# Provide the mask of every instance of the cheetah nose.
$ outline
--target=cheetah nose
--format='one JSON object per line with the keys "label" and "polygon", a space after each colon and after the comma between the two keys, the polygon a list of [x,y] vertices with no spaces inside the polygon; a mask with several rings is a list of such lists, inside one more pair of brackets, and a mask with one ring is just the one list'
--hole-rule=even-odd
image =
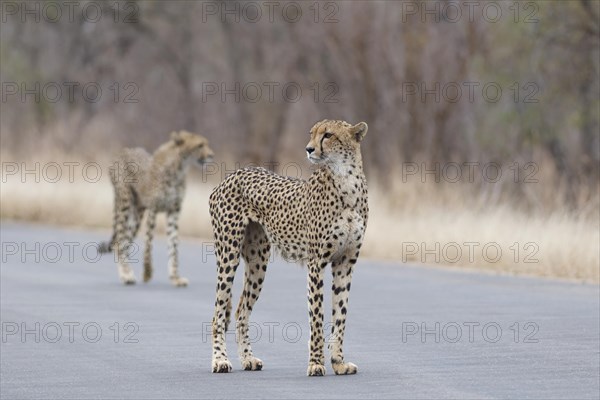
{"label": "cheetah nose", "polygon": [[307,146],[306,151],[309,155],[314,152],[315,148],[313,147],[308,147]]}

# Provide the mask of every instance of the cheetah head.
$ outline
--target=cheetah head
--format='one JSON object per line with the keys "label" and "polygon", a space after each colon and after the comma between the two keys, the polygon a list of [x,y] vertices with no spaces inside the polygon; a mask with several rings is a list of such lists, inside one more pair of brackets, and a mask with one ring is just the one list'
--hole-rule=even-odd
{"label": "cheetah head", "polygon": [[200,135],[188,132],[188,131],[183,130],[181,131],[173,131],[170,135],[171,139],[179,151],[181,155],[185,160],[193,163],[204,164],[212,161],[214,154],[211,148],[209,147],[207,139]]}
{"label": "cheetah head", "polygon": [[318,164],[331,164],[336,165],[355,158],[356,155],[360,153],[360,143],[366,135],[369,126],[364,122],[360,122],[356,125],[352,125],[344,121],[328,120],[324,120],[316,123],[311,129],[310,132],[311,137],[306,149],[308,159],[313,163]]}

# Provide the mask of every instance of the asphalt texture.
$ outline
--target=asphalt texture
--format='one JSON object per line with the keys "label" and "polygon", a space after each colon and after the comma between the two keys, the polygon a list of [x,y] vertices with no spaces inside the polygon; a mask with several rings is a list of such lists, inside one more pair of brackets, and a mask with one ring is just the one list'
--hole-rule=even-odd
{"label": "asphalt texture", "polygon": [[[113,256],[106,255],[97,260],[93,244],[108,238],[108,232],[93,232],[4,222],[0,228],[2,247],[0,318],[2,322],[0,393],[2,399],[43,398],[134,398],[139,399],[194,398],[237,399],[268,398],[328,399],[341,398],[381,399],[386,398],[600,398],[600,295],[598,286],[533,278],[514,277],[359,260],[353,279],[345,343],[346,360],[358,364],[358,375],[336,377],[328,363],[325,377],[307,377],[308,341],[308,320],[306,298],[306,268],[275,259],[269,266],[263,291],[251,319],[254,354],[265,362],[263,371],[241,371],[235,346],[235,334],[228,335],[228,351],[235,371],[226,375],[210,373],[211,352],[210,331],[217,271],[209,242],[182,241],[180,248],[181,275],[191,279],[189,288],[175,288],[168,283],[166,245],[163,236],[155,240],[154,254],[155,276],[152,282],[128,286],[120,285]],[[238,269],[233,296],[237,306],[243,273]],[[139,282],[142,268],[139,262],[133,265]],[[330,295],[326,290],[325,304],[330,304]],[[325,288],[330,287],[330,273]]]}

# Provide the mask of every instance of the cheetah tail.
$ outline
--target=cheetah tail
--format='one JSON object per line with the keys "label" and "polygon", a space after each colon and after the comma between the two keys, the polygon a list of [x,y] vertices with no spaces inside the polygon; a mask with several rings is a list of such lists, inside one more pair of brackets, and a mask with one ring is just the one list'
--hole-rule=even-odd
{"label": "cheetah tail", "polygon": [[102,242],[98,244],[98,252],[101,254],[109,253],[112,252],[115,241],[115,239],[114,234],[110,241],[108,241]]}

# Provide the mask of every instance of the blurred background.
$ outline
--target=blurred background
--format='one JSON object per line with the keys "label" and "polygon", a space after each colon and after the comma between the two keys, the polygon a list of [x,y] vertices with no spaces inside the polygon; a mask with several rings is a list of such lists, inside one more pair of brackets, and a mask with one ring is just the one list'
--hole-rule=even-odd
{"label": "blurred background", "polygon": [[207,209],[209,191],[228,173],[243,165],[261,165],[282,174],[307,178],[311,170],[303,152],[312,123],[325,118],[369,123],[369,133],[362,147],[370,193],[371,216],[364,249],[365,256],[409,262],[598,281],[600,244],[600,129],[599,70],[600,1],[571,1],[475,2],[417,1],[288,2],[150,1],[2,2],[1,45],[1,102],[2,218],[103,229],[111,227],[112,193],[107,173],[111,158],[121,147],[139,146],[152,150],[168,139],[169,131],[185,129],[207,136],[216,154],[215,164],[191,174],[181,223],[183,234],[206,239],[212,238]]}

